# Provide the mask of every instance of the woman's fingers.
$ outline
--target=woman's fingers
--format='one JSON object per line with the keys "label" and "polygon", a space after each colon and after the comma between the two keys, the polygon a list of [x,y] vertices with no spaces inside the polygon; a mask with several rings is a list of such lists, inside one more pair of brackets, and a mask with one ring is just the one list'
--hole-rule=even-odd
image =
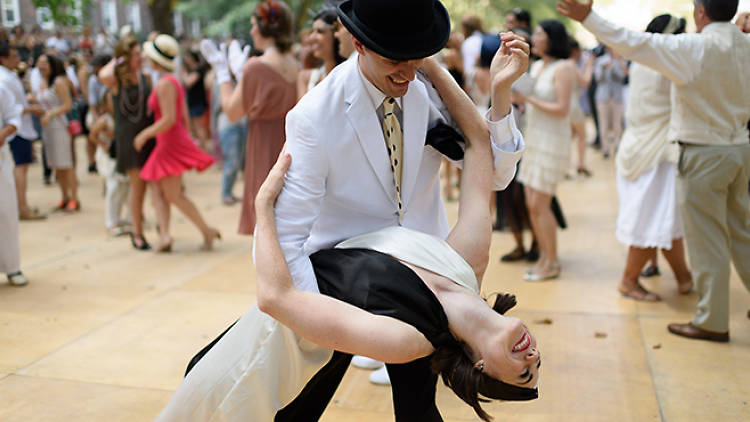
{"label": "woman's fingers", "polygon": [[273,205],[283,186],[285,174],[291,163],[291,155],[282,150],[281,154],[269,173],[266,179],[260,187],[256,200],[256,205],[260,206],[269,205]]}

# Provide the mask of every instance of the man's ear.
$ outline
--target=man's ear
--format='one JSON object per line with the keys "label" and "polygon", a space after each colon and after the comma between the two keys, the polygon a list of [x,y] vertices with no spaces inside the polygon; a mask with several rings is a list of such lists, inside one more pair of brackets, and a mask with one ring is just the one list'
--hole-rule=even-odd
{"label": "man's ear", "polygon": [[353,37],[352,38],[353,45],[358,54],[363,55],[365,54],[366,48],[357,38]]}

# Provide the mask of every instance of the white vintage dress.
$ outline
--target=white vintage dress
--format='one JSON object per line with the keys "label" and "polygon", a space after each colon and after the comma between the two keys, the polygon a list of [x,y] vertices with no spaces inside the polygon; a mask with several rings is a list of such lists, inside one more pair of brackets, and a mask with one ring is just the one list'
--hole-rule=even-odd
{"label": "white vintage dress", "polygon": [[616,229],[616,238],[624,244],[641,248],[652,248],[671,249],[672,240],[682,238],[684,234],[676,197],[676,163],[678,155],[677,146],[667,141],[671,109],[671,82],[657,72],[634,62],[630,70],[630,98],[626,114],[627,128],[623,136],[616,159],[618,195],[620,201]]}
{"label": "white vintage dress", "polygon": [[[518,177],[519,182],[534,189],[551,195],[555,194],[557,184],[564,179],[569,167],[571,154],[571,133],[570,116],[555,117],[529,104],[527,115],[527,122],[524,138],[526,145]],[[545,66],[543,61],[539,60],[532,65],[530,74],[534,82],[531,96],[543,101],[553,103],[557,101],[557,96],[554,84],[555,73],[559,66],[567,64],[565,60],[558,59]]]}

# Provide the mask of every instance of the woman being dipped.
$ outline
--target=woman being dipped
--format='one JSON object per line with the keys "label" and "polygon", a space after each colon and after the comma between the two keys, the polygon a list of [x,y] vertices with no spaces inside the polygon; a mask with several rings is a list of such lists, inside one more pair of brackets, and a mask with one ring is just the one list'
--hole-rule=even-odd
{"label": "woman being dipped", "polygon": [[531,72],[535,84],[530,96],[515,92],[516,102],[524,102],[530,106],[527,119],[527,129],[525,133],[526,149],[517,180],[525,186],[525,196],[533,231],[538,241],[541,257],[535,266],[527,270],[524,279],[528,281],[539,281],[558,277],[561,271],[557,248],[557,223],[551,208],[551,202],[559,182],[564,179],[569,166],[571,150],[571,129],[569,113],[576,75],[575,70],[568,60],[570,49],[567,32],[561,22],[554,20],[545,20],[538,25],[532,37],[532,52],[541,58],[531,66]]}
{"label": "woman being dipped", "polygon": [[251,17],[252,28],[251,33],[256,49],[263,51],[262,56],[252,58],[244,62],[244,56],[230,58],[233,73],[238,83],[235,88],[232,83],[226,55],[216,49],[211,40],[202,40],[201,53],[212,66],[220,86],[222,110],[233,123],[246,115],[249,119],[249,131],[246,149],[242,209],[238,232],[247,235],[253,235],[256,219],[253,203],[257,192],[279,154],[285,141],[285,116],[297,102],[297,81],[299,66],[291,51],[293,40],[293,14],[287,5],[280,1],[268,0],[258,4]]}
{"label": "woman being dipped", "polygon": [[314,56],[323,61],[323,65],[319,68],[302,70],[299,74],[297,83],[298,99],[317,85],[329,73],[338,65],[344,62],[347,59],[339,54],[339,41],[334,35],[334,29],[335,25],[338,20],[336,9],[330,8],[317,13],[313,18],[312,32],[309,36],[312,42],[313,52]]}
{"label": "woman being dipped", "polygon": [[[151,94],[148,100],[148,106],[154,112],[155,122],[136,135],[134,143],[135,150],[140,151],[150,138],[156,138],[156,146],[140,172],[140,176],[145,180],[152,181],[169,203],[176,205],[201,232],[203,237],[202,250],[211,250],[215,240],[220,238],[219,232],[206,224],[198,209],[183,191],[182,172],[192,169],[204,170],[215,162],[214,158],[200,150],[190,136],[188,129],[189,123],[186,110],[185,91],[172,73],[174,69],[174,61],[179,52],[179,45],[170,35],[160,35],[153,41],[144,43],[143,50],[153,69],[159,73],[160,77],[155,90]],[[171,252],[172,240],[169,224],[160,227],[161,243],[156,251],[163,252]]]}
{"label": "woman being dipped", "polygon": [[[148,182],[140,177],[140,171],[154,148],[154,141],[147,142],[137,151],[134,146],[135,136],[153,122],[153,115],[147,104],[152,88],[150,78],[142,73],[142,52],[140,44],[131,36],[126,36],[115,45],[115,58],[102,68],[98,74],[100,82],[112,92],[115,133],[114,141],[116,166],[116,172],[127,175],[130,185],[129,204],[132,221],[131,243],[135,249],[144,251],[152,249],[144,237],[143,224],[144,216],[143,205]],[[168,205],[160,190],[152,186],[151,197],[155,209],[159,227],[168,227],[170,214]]]}

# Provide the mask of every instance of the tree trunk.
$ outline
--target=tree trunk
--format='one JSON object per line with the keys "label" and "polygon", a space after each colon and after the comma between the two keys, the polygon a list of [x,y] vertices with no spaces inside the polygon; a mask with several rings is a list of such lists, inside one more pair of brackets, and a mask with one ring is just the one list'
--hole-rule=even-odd
{"label": "tree trunk", "polygon": [[298,31],[305,26],[306,21],[311,17],[308,14],[308,10],[311,6],[312,0],[300,0],[300,3],[297,9],[296,18],[295,32]]}
{"label": "tree trunk", "polygon": [[151,0],[148,2],[154,30],[165,34],[174,35],[174,25],[172,4],[172,0]]}

